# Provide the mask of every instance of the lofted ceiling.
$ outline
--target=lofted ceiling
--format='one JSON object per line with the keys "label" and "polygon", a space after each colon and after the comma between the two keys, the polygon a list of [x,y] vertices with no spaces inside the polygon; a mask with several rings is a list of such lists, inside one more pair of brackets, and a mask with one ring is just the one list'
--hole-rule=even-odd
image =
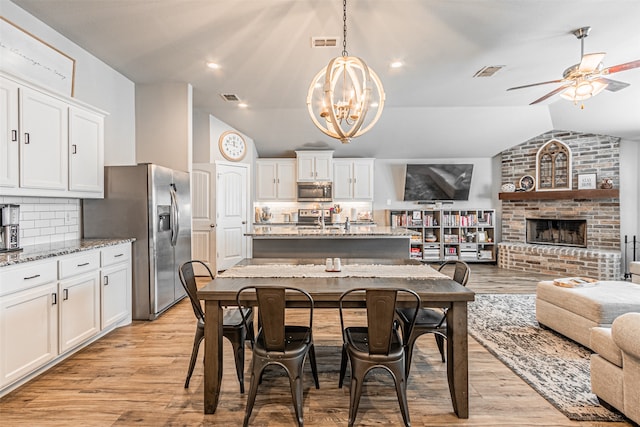
{"label": "lofted ceiling", "polygon": [[[136,83],[187,82],[194,87],[194,108],[207,112],[254,139],[260,157],[289,156],[295,149],[316,148],[335,149],[338,156],[368,156],[382,158],[431,158],[486,157],[553,129],[605,134],[640,142],[640,68],[621,72],[611,78],[632,84],[620,92],[604,92],[584,102],[584,110],[557,96],[535,106],[527,105],[557,87],[553,84],[506,92],[509,87],[559,79],[566,68],[580,61],[580,43],[571,32],[581,26],[593,27],[585,43],[585,52],[606,52],[605,67],[640,59],[640,0],[348,0],[347,49],[350,55],[362,57],[381,78],[386,92],[386,105],[380,121],[370,132],[345,145],[322,134],[310,121],[305,104],[308,87],[314,75],[342,50],[342,1],[330,0],[12,0],[17,4]],[[311,40],[314,36],[338,38],[338,47],[311,49]],[[220,93],[233,93],[249,105],[245,110],[222,99]],[[493,77],[473,77],[483,66],[504,65]],[[388,65],[393,61],[402,60],[406,66],[394,70]],[[205,68],[207,60],[220,64],[218,71]]]}

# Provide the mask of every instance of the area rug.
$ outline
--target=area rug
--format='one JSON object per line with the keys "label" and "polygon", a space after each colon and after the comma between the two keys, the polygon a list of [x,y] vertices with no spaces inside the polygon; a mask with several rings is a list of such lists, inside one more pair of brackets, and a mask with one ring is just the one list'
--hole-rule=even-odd
{"label": "area rug", "polygon": [[571,420],[584,421],[622,421],[625,417],[601,406],[590,388],[590,350],[549,330],[540,328],[535,317],[535,295],[499,294],[476,294],[476,301],[469,304],[469,333],[490,352],[500,360]]}

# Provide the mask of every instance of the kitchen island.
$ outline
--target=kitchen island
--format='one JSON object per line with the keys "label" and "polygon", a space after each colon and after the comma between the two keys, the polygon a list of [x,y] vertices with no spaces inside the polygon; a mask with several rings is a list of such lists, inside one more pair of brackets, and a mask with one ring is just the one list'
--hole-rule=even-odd
{"label": "kitchen island", "polygon": [[349,230],[345,230],[343,226],[327,226],[323,228],[318,226],[285,226],[255,225],[253,231],[245,234],[253,238],[253,258],[297,258],[301,257],[310,258],[317,257],[322,258],[333,257],[384,258],[410,258],[410,239],[416,232],[402,228],[396,228],[384,226],[368,225],[352,226]]}

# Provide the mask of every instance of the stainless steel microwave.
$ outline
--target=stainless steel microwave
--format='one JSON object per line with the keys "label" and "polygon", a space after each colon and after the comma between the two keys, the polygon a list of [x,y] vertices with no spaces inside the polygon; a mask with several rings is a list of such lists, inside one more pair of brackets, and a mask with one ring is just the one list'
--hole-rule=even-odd
{"label": "stainless steel microwave", "polygon": [[297,185],[297,200],[300,201],[325,202],[330,202],[333,200],[332,187],[332,182],[299,182]]}

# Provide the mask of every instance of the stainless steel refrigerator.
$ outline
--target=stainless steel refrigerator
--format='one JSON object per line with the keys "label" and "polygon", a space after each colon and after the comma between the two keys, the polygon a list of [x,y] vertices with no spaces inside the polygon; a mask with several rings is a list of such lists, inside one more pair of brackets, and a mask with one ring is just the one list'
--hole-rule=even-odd
{"label": "stainless steel refrigerator", "polygon": [[189,174],[152,164],[141,164],[133,166],[115,166],[105,167],[105,186],[104,199],[88,199],[83,201],[82,216],[84,238],[135,238],[133,245],[133,267],[132,314],[134,319],[153,320],[186,295],[179,279],[178,269],[181,264],[191,258],[191,203]]}

